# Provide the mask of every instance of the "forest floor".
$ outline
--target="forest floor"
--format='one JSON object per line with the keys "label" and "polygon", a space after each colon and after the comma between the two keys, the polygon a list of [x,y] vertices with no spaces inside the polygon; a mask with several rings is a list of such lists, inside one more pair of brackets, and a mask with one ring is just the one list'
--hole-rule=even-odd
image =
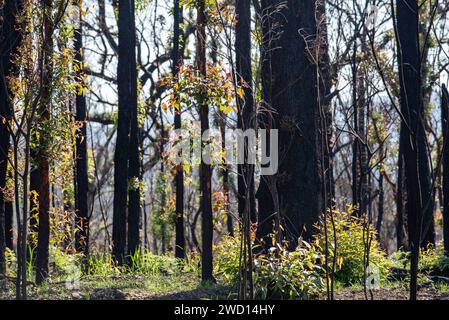
{"label": "forest floor", "polygon": [[[144,276],[134,275],[115,277],[84,277],[74,288],[72,282],[67,285],[65,281],[56,282],[51,281],[39,287],[31,283],[28,287],[28,293],[29,299],[36,300],[188,300],[211,299],[236,299],[233,288],[218,284],[202,284],[196,275],[187,273],[176,275],[166,275]],[[0,290],[0,300],[9,299],[15,299],[15,290],[14,283],[10,280],[7,290]]]}
{"label": "forest floor", "polygon": [[[73,289],[64,282],[50,282],[40,287],[29,284],[29,299],[48,300],[181,300],[220,299],[231,300],[236,298],[236,292],[235,288],[218,284],[202,285],[196,275],[185,273],[187,274],[144,276],[135,275],[115,277],[84,277],[77,288]],[[373,300],[408,300],[408,295],[407,283],[397,282],[373,291]],[[449,300],[449,286],[432,286],[419,289],[419,300]],[[335,300],[365,300],[365,295],[362,287],[344,287],[335,289]],[[7,299],[14,299],[14,284],[10,280],[7,291],[0,291],[0,300]],[[318,298],[325,299],[324,295]]]}
{"label": "forest floor", "polygon": [[[408,300],[409,294],[407,288],[380,288],[373,291],[372,300]],[[363,289],[357,288],[346,288],[335,291],[335,300],[365,300],[365,293]],[[449,292],[442,291],[437,288],[423,288],[418,291],[418,300],[449,300]],[[369,293],[367,297],[370,297]]]}

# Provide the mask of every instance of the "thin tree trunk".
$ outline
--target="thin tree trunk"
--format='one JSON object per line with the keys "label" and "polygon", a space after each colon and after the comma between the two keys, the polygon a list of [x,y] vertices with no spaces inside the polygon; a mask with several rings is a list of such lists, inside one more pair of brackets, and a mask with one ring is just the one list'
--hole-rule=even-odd
{"label": "thin tree trunk", "polygon": [[[397,250],[401,250],[408,251],[409,249],[408,237],[407,216],[408,218],[407,209],[407,179],[405,175],[404,152],[403,142],[401,139],[399,142],[398,163],[397,185],[396,204],[397,215],[396,224],[396,228]],[[406,130],[401,127],[401,131]],[[399,135],[405,134],[404,132]]]}
{"label": "thin tree trunk", "polygon": [[11,201],[6,201],[5,204],[5,240],[6,248],[9,248],[10,250],[14,250],[13,241],[13,202]]}
{"label": "thin tree trunk", "polygon": [[443,194],[443,228],[444,250],[446,256],[449,256],[449,94],[447,90],[445,85],[443,85],[442,94],[442,102],[441,106],[442,110],[442,117],[443,139]]}
{"label": "thin tree trunk", "polygon": [[[211,176],[212,172],[210,164],[206,164],[203,158],[200,165],[201,210],[202,214],[202,227],[201,231],[202,237],[202,281],[214,281],[212,259],[213,227],[211,183]],[[197,12],[197,43],[196,47],[197,63],[197,67],[201,76],[207,77],[206,54],[206,24],[205,1],[199,0]],[[209,106],[207,105],[205,97],[201,97],[199,101],[201,129],[201,137],[209,128]],[[208,143],[203,141],[202,145]],[[206,91],[200,94],[205,95]]]}
{"label": "thin tree trunk", "polygon": [[[76,94],[76,111],[75,120],[82,124],[76,137],[76,150],[75,154],[76,158],[75,187],[75,222],[78,230],[75,234],[75,249],[79,252],[83,252],[86,258],[89,253],[89,220],[88,197],[88,170],[87,147],[87,117],[86,98],[83,92]],[[82,1],[78,1],[78,21],[79,25],[75,33],[75,40],[74,45],[76,54],[75,59],[79,70],[77,74],[80,85],[84,86],[82,70],[84,65],[83,38]]]}
{"label": "thin tree trunk", "polygon": [[[49,133],[46,128],[40,132],[39,139],[39,145],[37,153],[39,176],[39,193],[38,198],[39,208],[38,213],[39,217],[38,230],[38,238],[36,262],[36,283],[41,284],[48,276],[49,249],[50,233],[50,218],[49,214],[50,208],[50,191],[49,170],[50,165],[47,151],[49,138]],[[53,52],[53,32],[54,28],[51,15],[53,3],[53,0],[44,0],[44,16],[43,20],[44,26],[44,37],[43,41],[44,51],[43,91],[39,108],[39,122],[45,128],[46,123],[50,121],[50,109],[52,94]],[[25,220],[22,224],[26,224]]]}
{"label": "thin tree trunk", "polygon": [[[184,214],[184,178],[183,163],[181,162],[177,168],[175,179],[176,197],[176,210],[175,233],[175,258],[185,259],[185,237]],[[180,41],[181,34],[180,25],[182,12],[182,8],[180,7],[179,0],[174,0],[174,27],[173,44],[172,73],[174,78],[178,83],[178,77],[179,69],[182,64],[182,50],[180,48]],[[179,99],[179,95],[177,95],[178,104],[174,111],[174,124],[175,130],[179,130],[182,128],[181,115],[181,109]]]}
{"label": "thin tree trunk", "polygon": [[[242,130],[255,129],[255,115],[252,82],[251,42],[251,4],[250,0],[245,0],[236,2],[236,11],[237,21],[235,29],[236,82],[239,87],[243,88],[244,93],[242,97],[237,97],[238,118],[237,127]],[[238,208],[239,216],[242,217],[245,210],[247,196],[249,196],[249,214],[252,222],[256,221],[255,204],[254,177],[254,165],[248,164],[247,159],[248,149],[254,146],[248,146],[246,139],[244,140],[245,164],[238,164]]]}
{"label": "thin tree trunk", "polygon": [[376,225],[376,229],[378,237],[379,242],[381,237],[380,237],[382,229],[382,225],[384,214],[384,203],[385,199],[384,186],[384,176],[382,172],[381,171],[378,182],[379,186],[379,191],[378,208],[378,212]]}
{"label": "thin tree trunk", "polygon": [[[225,196],[227,200],[226,199],[225,209],[227,213],[226,222],[227,231],[230,236],[234,236],[234,224],[233,217],[230,211],[230,189],[229,172],[229,168],[226,162],[225,155],[223,157],[221,165],[222,167],[223,191]],[[220,116],[224,118],[219,120],[219,124],[222,142],[222,146],[221,147],[223,155],[227,154],[226,153],[226,116],[223,112]]]}
{"label": "thin tree trunk", "polygon": [[[279,229],[273,226],[279,224],[279,214],[275,207],[278,208],[278,200],[270,188],[272,179],[276,179],[276,176],[262,176],[256,194],[258,209],[258,225],[256,235],[257,239],[261,242],[264,250],[268,250],[273,244],[270,235],[274,232]],[[262,100],[261,104],[268,108],[272,107],[272,84],[273,72],[271,63],[273,51],[271,48],[275,46],[273,38],[275,35],[272,31],[274,8],[271,0],[261,0],[261,7],[265,15],[260,16],[262,33],[262,43],[260,51],[262,92]],[[271,114],[271,109],[266,112],[258,116],[257,120],[259,128],[269,130],[274,129],[273,118]],[[279,237],[282,235],[276,235]]]}
{"label": "thin tree trunk", "polygon": [[[31,162],[30,165],[30,223],[29,221],[30,229],[30,234],[36,234],[37,236],[38,230],[38,221],[37,217],[38,213],[38,205],[34,198],[34,194],[39,194],[40,187],[38,162],[37,157],[37,147],[32,147],[30,151]],[[29,246],[34,250],[38,243],[33,243],[29,238]],[[36,145],[38,144],[37,138],[35,133],[31,138]]]}
{"label": "thin tree trunk", "polygon": [[353,150],[352,173],[352,183],[353,203],[356,207],[356,215],[367,214],[368,206],[368,176],[367,172],[368,166],[368,159],[366,142],[367,112],[366,89],[366,83],[365,76],[362,69],[357,62],[358,47],[357,40],[360,39],[361,45],[361,53],[368,52],[366,37],[366,33],[359,35],[359,24],[354,24],[354,32],[355,36],[354,41],[352,61],[353,85],[353,124],[355,133],[358,137],[354,137]]}
{"label": "thin tree trunk", "polygon": [[323,204],[325,209],[332,207],[335,201],[335,184],[333,172],[333,147],[334,143],[333,116],[333,112],[330,94],[332,85],[330,60],[329,51],[328,28],[328,21],[326,11],[326,0],[317,0],[316,19],[318,33],[320,46],[318,54],[319,60],[318,64],[319,98],[320,106],[322,111],[320,111],[322,120],[321,125],[323,134],[321,139],[323,162],[322,166],[323,170],[323,189],[322,193],[324,197]]}

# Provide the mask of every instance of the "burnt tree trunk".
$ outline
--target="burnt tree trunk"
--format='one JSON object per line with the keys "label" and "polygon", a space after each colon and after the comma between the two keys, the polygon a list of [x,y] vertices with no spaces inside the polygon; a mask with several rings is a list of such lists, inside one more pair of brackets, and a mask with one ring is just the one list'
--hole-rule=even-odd
{"label": "burnt tree trunk", "polygon": [[321,121],[320,127],[321,133],[322,162],[323,188],[322,192],[323,196],[323,206],[325,209],[330,208],[335,204],[335,184],[333,172],[333,157],[334,137],[333,114],[331,97],[332,77],[329,52],[328,31],[328,25],[326,11],[326,0],[317,0],[316,19],[317,28],[320,45],[318,54],[319,60],[317,71],[319,86],[320,117]]}
{"label": "burnt tree trunk", "polygon": [[444,250],[446,256],[449,256],[449,94],[445,85],[443,85],[442,94],[442,117],[443,139],[443,228]]}
{"label": "burnt tree trunk", "polygon": [[[212,172],[210,164],[206,164],[203,158],[200,165],[200,178],[201,200],[202,226],[201,230],[202,238],[202,281],[214,281],[212,260],[213,226],[211,184],[211,174]],[[198,4],[197,15],[197,38],[196,51],[197,67],[201,76],[207,77],[206,54],[206,24],[205,1],[200,0]],[[207,105],[205,96],[206,92],[201,92],[202,96],[199,101],[201,129],[201,136],[209,127],[209,106]],[[203,150],[203,145],[208,142],[203,141],[201,150]]]}
{"label": "burnt tree trunk", "polygon": [[[177,168],[175,179],[176,197],[176,210],[175,233],[175,258],[185,259],[185,237],[184,214],[184,178],[183,163],[181,162]],[[178,77],[179,69],[182,64],[182,50],[180,50],[180,41],[181,33],[180,26],[182,10],[179,3],[179,0],[174,0],[174,27],[172,59],[172,73],[174,78],[178,83]],[[174,112],[174,124],[175,130],[180,130],[182,126],[181,112],[181,108],[179,104],[179,96],[177,96],[178,105]]]}
{"label": "burnt tree trunk", "polygon": [[[408,246],[408,242],[405,239],[406,225],[405,221],[407,214],[405,203],[406,203],[407,188],[406,187],[406,179],[404,169],[403,142],[401,141],[399,142],[398,165],[397,184],[396,205],[397,214],[396,223],[396,232],[397,246],[397,250],[407,250]],[[400,131],[404,130],[402,127]],[[401,133],[402,136],[405,133]]]}
{"label": "burnt tree trunk", "polygon": [[[359,30],[359,25],[355,24],[353,49],[352,58],[352,80],[353,90],[352,94],[353,106],[353,124],[355,135],[353,145],[352,176],[352,202],[356,209],[355,214],[359,216],[368,213],[368,199],[369,195],[368,184],[369,179],[368,174],[368,160],[367,135],[367,117],[368,111],[366,93],[366,79],[363,68],[357,58],[358,53],[363,54],[368,51],[366,38],[367,38],[366,32],[360,34]],[[358,52],[358,42],[359,38],[361,45],[360,52]]]}
{"label": "burnt tree trunk", "polygon": [[384,214],[384,203],[385,199],[384,184],[384,175],[381,171],[379,177],[378,181],[379,189],[378,210],[377,220],[376,225],[376,229],[379,242],[380,244],[381,237],[382,225]]}
{"label": "burnt tree trunk", "polygon": [[12,97],[14,93],[9,90],[7,81],[9,77],[16,76],[17,70],[12,59],[20,43],[20,34],[17,30],[17,16],[21,7],[21,1],[8,0],[3,3],[3,6],[0,11],[0,18],[1,22],[0,27],[0,274],[4,274],[6,270],[4,253],[6,247],[12,248],[12,201],[5,199],[3,190],[6,186],[8,171],[8,155],[10,147],[10,132],[7,124],[10,120],[13,112]]}
{"label": "burnt tree trunk", "polygon": [[398,69],[400,84],[400,96],[401,110],[403,117],[400,140],[403,144],[404,172],[406,177],[407,197],[408,232],[411,255],[411,267],[410,300],[417,300],[417,276],[423,219],[429,197],[427,184],[430,179],[427,160],[428,158],[425,146],[423,99],[422,90],[419,33],[419,9],[417,0],[397,0],[397,15],[396,19],[398,51]]}
{"label": "burnt tree trunk", "polygon": [[40,131],[38,143],[37,156],[39,177],[38,210],[38,238],[36,260],[36,283],[41,284],[48,276],[49,251],[50,231],[50,218],[49,214],[50,208],[50,187],[49,174],[50,166],[47,148],[48,150],[49,133],[46,125],[50,120],[50,111],[52,96],[53,62],[53,35],[54,27],[51,14],[52,13],[53,0],[44,0],[44,16],[43,20],[44,28],[44,36],[42,45],[44,46],[43,83],[43,87],[42,94],[38,111],[39,115],[38,120],[39,120],[38,129]]}
{"label": "burnt tree trunk", "polygon": [[[296,248],[298,238],[302,235],[305,240],[310,240],[313,230],[312,226],[317,220],[323,209],[322,180],[321,166],[322,162],[320,119],[318,100],[318,86],[316,72],[317,66],[308,54],[314,50],[312,42],[316,39],[317,29],[315,16],[316,0],[296,1],[262,1],[264,9],[275,6],[279,8],[268,18],[271,25],[277,28],[270,31],[272,35],[267,47],[271,50],[269,58],[270,79],[264,81],[271,81],[268,91],[270,106],[275,109],[276,113],[272,115],[274,119],[274,128],[279,130],[279,169],[276,177],[277,193],[279,200],[279,213],[286,238],[289,242],[290,248]],[[260,213],[259,221],[263,221],[275,212],[268,210],[276,208],[276,200],[273,207],[265,200],[259,203]],[[263,184],[260,191],[266,188]]]}
{"label": "burnt tree trunk", "polygon": [[[133,256],[140,244],[140,219],[141,215],[140,196],[140,183],[141,173],[139,149],[139,133],[140,131],[138,119],[138,107],[137,84],[137,66],[135,50],[136,44],[135,8],[135,7],[134,0],[131,1],[130,24],[129,46],[130,56],[128,62],[130,75],[129,79],[130,95],[129,107],[131,108],[130,133],[129,167],[128,172],[130,187],[129,185],[128,198],[128,255]],[[127,263],[131,263],[130,259]]]}
{"label": "burnt tree trunk", "polygon": [[[237,97],[237,106],[238,114],[237,127],[242,130],[255,129],[255,117],[254,102],[252,86],[251,39],[251,2],[247,0],[236,2],[236,12],[237,20],[235,30],[236,84],[244,90],[243,97]],[[238,164],[238,208],[239,216],[242,217],[247,208],[251,221],[255,222],[256,218],[254,182],[254,165],[246,163],[247,159],[248,147],[249,147],[246,138],[244,142],[245,164]],[[246,208],[247,199],[250,207]]]}
{"label": "burnt tree trunk", "polygon": [[113,248],[113,255],[119,265],[123,265],[125,258],[127,219],[127,207],[129,179],[128,170],[128,161],[131,153],[130,142],[130,133],[131,121],[133,110],[133,82],[138,80],[131,77],[135,72],[132,61],[135,61],[135,49],[134,45],[135,41],[134,18],[134,0],[118,1],[118,27],[119,47],[117,77],[118,85],[118,113],[117,134],[114,161],[114,189],[113,212],[113,230],[112,234]]}
{"label": "burnt tree trunk", "polygon": [[[76,139],[76,149],[75,154],[76,158],[75,167],[76,165],[75,178],[75,223],[78,229],[75,235],[75,248],[78,252],[82,252],[87,257],[89,250],[89,224],[88,201],[88,170],[87,147],[87,117],[86,98],[83,92],[78,92],[76,96],[76,107],[75,120],[83,125],[79,129]],[[84,65],[82,7],[82,1],[78,1],[78,13],[79,25],[75,32],[74,42],[75,58],[78,68],[77,74],[80,85],[84,86],[82,70]]]}
{"label": "burnt tree trunk", "polygon": [[[262,98],[261,105],[269,109],[272,104],[271,100],[272,92],[272,74],[273,72],[271,64],[272,55],[273,51],[271,49],[274,45],[274,34],[270,32],[273,25],[273,17],[275,9],[272,5],[271,0],[261,0],[261,7],[265,13],[259,17],[262,31],[262,43],[260,51],[262,92]],[[256,195],[258,210],[258,220],[256,236],[266,250],[272,246],[272,240],[269,236],[275,232],[275,226],[278,222],[278,214],[275,210],[275,202],[278,202],[276,194],[271,188],[273,185],[272,181],[275,180],[275,176],[261,176],[259,186]],[[270,111],[258,115],[257,122],[259,128],[269,130],[274,128],[274,122]]]}

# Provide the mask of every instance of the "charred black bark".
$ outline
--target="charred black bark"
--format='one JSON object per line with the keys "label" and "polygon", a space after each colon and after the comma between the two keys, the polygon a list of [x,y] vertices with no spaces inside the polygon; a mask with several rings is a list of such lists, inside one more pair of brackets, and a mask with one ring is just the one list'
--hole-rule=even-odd
{"label": "charred black bark", "polygon": [[[184,213],[184,173],[182,164],[180,164],[177,169],[175,178],[176,198],[176,210],[175,233],[175,257],[182,259],[185,259],[185,236]],[[180,38],[182,34],[180,27],[182,16],[182,8],[180,7],[179,0],[174,0],[174,29],[173,42],[172,73],[175,80],[177,81],[178,77],[179,69],[182,63],[182,54],[183,50],[180,49]],[[182,126],[181,111],[182,110],[175,110],[174,121],[175,129],[179,130]],[[182,42],[181,46],[185,46]]]}
{"label": "charred black bark", "polygon": [[316,20],[318,35],[318,40],[320,44],[318,56],[320,57],[317,70],[318,74],[318,80],[320,112],[321,154],[322,152],[322,173],[323,179],[322,183],[323,187],[322,193],[323,197],[323,205],[324,209],[330,208],[334,205],[335,199],[335,184],[333,171],[334,167],[333,151],[334,143],[334,135],[333,112],[331,95],[332,81],[330,58],[329,53],[328,30],[328,26],[326,10],[326,0],[317,0]]}
{"label": "charred black bark", "polygon": [[117,74],[118,86],[118,95],[119,99],[118,110],[117,138],[114,159],[114,173],[113,228],[112,236],[113,246],[113,255],[119,265],[121,265],[125,262],[125,258],[127,219],[127,203],[129,182],[128,163],[131,151],[130,144],[130,133],[131,121],[134,105],[133,83],[138,80],[132,77],[135,71],[135,48],[134,10],[134,0],[118,1],[118,23],[119,43],[118,66]]}
{"label": "charred black bark", "polygon": [[378,210],[377,220],[376,225],[376,229],[379,242],[381,239],[380,235],[381,237],[382,226],[384,214],[384,202],[385,198],[384,185],[384,175],[381,171],[378,182],[379,188]]}
{"label": "charred black bark", "polygon": [[[130,75],[130,96],[131,100],[129,102],[131,110],[130,133],[130,147],[128,177],[130,184],[128,194],[128,255],[133,256],[140,244],[140,219],[141,215],[140,196],[140,182],[141,174],[139,148],[139,135],[140,131],[138,119],[137,75],[137,66],[135,50],[136,44],[135,7],[134,0],[131,2],[130,31],[131,31],[129,40],[130,60],[128,59]],[[132,263],[129,259],[127,263]]]}
{"label": "charred black bark", "polygon": [[3,3],[3,7],[0,10],[0,18],[1,22],[0,27],[0,274],[5,273],[5,268],[4,251],[6,247],[12,249],[12,202],[4,198],[3,191],[6,185],[8,170],[8,155],[10,147],[10,132],[7,124],[10,120],[13,112],[12,98],[14,93],[9,90],[7,82],[8,78],[16,76],[17,72],[17,68],[13,61],[13,57],[16,53],[17,49],[20,44],[21,37],[17,25],[18,15],[22,6],[22,1],[8,0]]}
{"label": "charred black bark", "polygon": [[[406,229],[405,218],[407,216],[405,203],[407,191],[406,184],[406,179],[404,169],[403,141],[399,141],[398,165],[398,169],[397,180],[396,187],[397,185],[396,204],[397,215],[396,220],[396,230],[397,250],[407,250],[408,246],[408,242],[404,241],[404,234]],[[405,129],[401,129],[401,131]],[[400,134],[403,135],[404,133]]]}
{"label": "charred black bark", "polygon": [[51,15],[53,4],[53,0],[44,0],[44,16],[43,20],[44,26],[44,37],[42,45],[44,46],[43,77],[43,90],[39,105],[39,121],[38,130],[40,130],[39,139],[39,145],[37,151],[37,156],[39,176],[39,184],[38,201],[39,205],[38,214],[38,238],[36,258],[36,283],[40,284],[48,277],[48,273],[50,232],[50,179],[49,181],[50,165],[49,158],[47,150],[49,138],[49,133],[44,125],[50,120],[50,108],[52,97],[53,59],[53,44],[54,46],[53,35],[54,27]]}
{"label": "charred black bark", "polygon": [[[257,239],[262,243],[264,249],[267,250],[273,244],[270,236],[275,230],[275,226],[278,215],[275,211],[275,202],[277,202],[277,195],[271,189],[275,176],[262,176],[256,194],[258,210],[258,225],[256,235]],[[260,16],[262,33],[262,43],[260,51],[261,61],[262,102],[261,103],[264,107],[269,108],[272,104],[271,100],[272,92],[271,82],[272,76],[271,60],[273,51],[271,49],[274,45],[273,40],[274,34],[270,32],[273,24],[273,17],[275,10],[270,0],[261,0],[261,6],[264,10],[264,14]],[[269,130],[274,128],[273,118],[270,111],[260,114],[257,119],[259,128]]]}
{"label": "charred black bark", "polygon": [[[75,120],[82,124],[76,137],[76,149],[75,154],[76,158],[75,185],[75,223],[78,229],[75,235],[75,248],[78,252],[82,252],[87,258],[89,251],[89,229],[88,194],[88,170],[87,147],[87,115],[86,98],[83,93],[77,93],[76,98],[76,107]],[[75,32],[74,42],[75,58],[79,71],[77,72],[78,80],[83,87],[82,71],[84,65],[83,38],[83,24],[81,16],[82,6],[82,2],[79,0],[78,5],[79,25]]]}
{"label": "charred black bark", "polygon": [[408,231],[411,254],[411,269],[410,300],[416,300],[417,294],[417,274],[423,222],[423,218],[427,217],[426,213],[429,209],[430,189],[430,176],[427,151],[425,142],[423,96],[422,89],[419,32],[419,9],[417,0],[398,0],[396,21],[398,50],[398,60],[400,87],[400,96],[401,110],[403,117],[401,134],[400,138],[404,149],[404,170],[406,178],[407,198]]}
{"label": "charred black bark", "polygon": [[[316,1],[312,0],[302,1],[291,1],[262,1],[263,10],[274,6],[278,8],[267,17],[271,26],[267,31],[271,33],[268,43],[264,43],[270,51],[268,73],[264,72],[264,77],[269,75],[271,83],[266,91],[269,96],[270,106],[275,109],[276,113],[272,115],[274,122],[274,128],[279,130],[279,170],[276,176],[279,215],[284,228],[285,237],[289,242],[291,248],[295,248],[299,237],[310,240],[313,231],[312,226],[317,220],[323,209],[322,162],[320,119],[318,99],[317,66],[309,56],[309,52],[315,52],[312,43],[316,39],[317,29],[315,15]],[[276,211],[276,199],[271,203],[260,198],[267,194],[267,190],[273,194],[273,184],[263,183],[260,188],[258,197],[260,214],[259,221],[259,228],[265,229],[261,222],[269,221],[269,217],[277,212],[267,211],[271,209]]]}
{"label": "charred black bark", "polygon": [[[251,4],[249,0],[247,1],[238,1],[236,4],[236,11],[237,21],[235,29],[235,46],[236,68],[236,82],[239,87],[243,88],[244,93],[242,97],[237,97],[238,119],[237,128],[244,131],[250,129],[255,129],[255,114],[252,84],[251,41]],[[238,208],[239,216],[242,217],[244,213],[247,201],[248,199],[249,207],[247,209],[252,222],[256,221],[255,195],[254,182],[254,166],[246,163],[248,146],[245,140],[245,164],[238,164]]]}
{"label": "charred black bark", "polygon": [[443,85],[442,94],[442,117],[443,139],[443,228],[444,250],[446,256],[449,256],[449,94],[445,85]]}
{"label": "charred black bark", "polygon": [[[201,160],[200,169],[201,206],[202,220],[201,230],[202,238],[202,281],[214,281],[212,260],[213,226],[211,183],[212,167]],[[206,59],[206,25],[205,0],[198,1],[197,18],[197,40],[196,51],[197,67],[201,76],[205,78],[207,74]],[[209,129],[209,107],[205,102],[205,96],[199,100],[201,131],[202,134]],[[206,94],[204,91],[202,95]]]}

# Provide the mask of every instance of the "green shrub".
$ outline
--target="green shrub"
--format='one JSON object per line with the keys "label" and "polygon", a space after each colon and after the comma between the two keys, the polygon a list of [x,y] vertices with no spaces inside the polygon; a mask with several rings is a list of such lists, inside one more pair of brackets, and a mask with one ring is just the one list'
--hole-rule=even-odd
{"label": "green shrub", "polygon": [[159,274],[173,274],[179,272],[194,272],[198,270],[193,263],[191,263],[189,258],[187,262],[183,260],[171,256],[165,255],[156,255],[147,250],[139,248],[131,258],[132,263],[130,267],[127,271],[132,273],[152,275]]}
{"label": "green shrub", "polygon": [[[347,211],[333,210],[327,215],[327,228],[329,255],[329,265],[331,266],[336,252],[336,263],[335,280],[339,281],[346,285],[359,284],[363,283],[364,275],[364,261],[367,239],[371,239],[370,243],[369,258],[369,266],[376,267],[379,271],[379,277],[381,282],[387,278],[391,264],[387,258],[385,252],[381,249],[377,239],[376,231],[371,225],[367,229],[365,217],[357,217],[353,214],[353,210],[350,206]],[[318,230],[315,240],[323,255],[325,254],[325,241],[324,214],[316,226]],[[334,222],[337,244],[336,250],[334,244],[334,231],[332,225],[331,214]]]}
{"label": "green shrub", "polygon": [[286,247],[271,248],[267,254],[259,255],[255,261],[255,265],[254,280],[256,292],[256,297],[264,299],[308,299],[316,296],[323,290],[324,284],[324,270],[320,264],[322,257],[320,253],[315,246],[311,245],[304,241],[300,244],[295,251],[289,252]]}
{"label": "green shrub", "polygon": [[79,268],[83,255],[81,254],[67,253],[58,248],[59,247],[50,246],[49,250],[50,258],[50,267],[52,267],[52,271],[55,276],[65,275],[69,269],[75,268]]}
{"label": "green shrub", "polygon": [[214,273],[223,283],[235,285],[239,282],[240,274],[239,268],[240,254],[240,236],[237,235],[233,237],[226,235],[218,245],[214,246]]}
{"label": "green shrub", "polygon": [[[321,259],[321,255],[315,247],[303,241],[302,244],[295,252],[289,252],[286,247],[272,248],[268,253],[255,255],[254,258],[253,278],[256,298],[263,299],[305,299],[317,295],[323,288],[323,278],[324,272],[319,263]],[[234,285],[238,284],[240,276],[239,261],[240,263],[240,236],[233,237],[227,236],[214,248],[214,271],[216,276],[224,283]]]}
{"label": "green shrub", "polygon": [[442,248],[437,249],[430,245],[427,249],[422,249],[421,252],[419,262],[419,271],[425,274],[440,274],[447,275],[449,271],[449,257],[444,255],[444,249]]}
{"label": "green shrub", "polygon": [[106,277],[113,276],[118,276],[122,273],[120,269],[115,263],[114,259],[110,253],[98,255],[95,254],[89,257],[87,263],[87,267],[86,269],[87,275],[94,276],[102,276]]}
{"label": "green shrub", "polygon": [[7,275],[13,276],[14,277],[16,276],[17,266],[17,258],[14,251],[9,248],[6,248],[5,251],[5,255],[6,269]]}

